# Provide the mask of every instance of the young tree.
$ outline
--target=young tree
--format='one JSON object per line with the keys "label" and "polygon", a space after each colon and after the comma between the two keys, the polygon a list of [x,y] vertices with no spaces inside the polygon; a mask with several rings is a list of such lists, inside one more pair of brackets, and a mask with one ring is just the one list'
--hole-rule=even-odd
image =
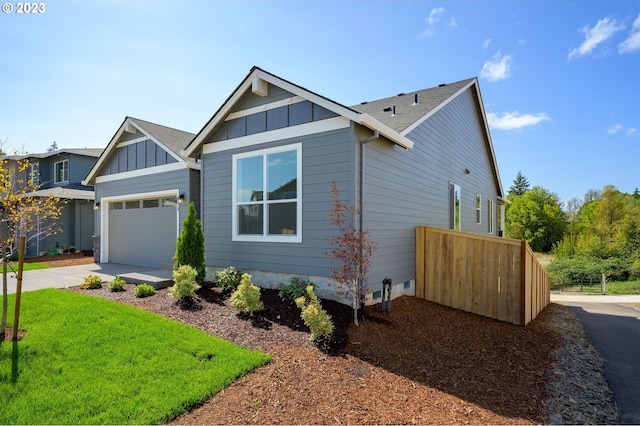
{"label": "young tree", "polygon": [[188,213],[184,221],[182,230],[176,242],[176,250],[174,258],[174,270],[183,265],[189,265],[197,271],[196,282],[200,285],[204,280],[206,275],[204,234],[202,228],[201,221],[197,219],[195,206],[192,201],[188,207]]}
{"label": "young tree", "polygon": [[331,269],[332,278],[343,286],[342,291],[347,299],[351,301],[354,309],[354,324],[358,326],[358,309],[360,304],[364,302],[365,290],[364,285],[366,281],[372,253],[377,247],[376,243],[371,240],[369,231],[361,229],[356,223],[362,211],[354,206],[349,206],[339,198],[340,192],[335,181],[331,181],[331,199],[333,203],[333,208],[327,215],[329,223],[337,228],[338,234],[329,238],[329,242],[333,248],[328,256],[332,264],[338,266]]}
{"label": "young tree", "polygon": [[509,190],[509,195],[521,196],[530,189],[530,184],[527,178],[519,171],[515,179],[514,180],[512,185]]}
{"label": "young tree", "polygon": [[47,152],[53,152],[57,150],[58,150],[58,146],[56,142],[57,141],[53,141],[49,148],[48,147]]}
{"label": "young tree", "polygon": [[55,222],[60,216],[62,205],[59,198],[50,195],[46,197],[34,197],[29,195],[39,189],[40,185],[34,183],[33,177],[28,174],[30,163],[28,159],[13,161],[0,159],[0,252],[2,256],[3,294],[2,316],[0,323],[0,340],[4,338],[6,326],[8,291],[7,279],[8,257],[13,253],[13,249],[20,236],[27,235],[31,238],[55,234],[58,230]]}

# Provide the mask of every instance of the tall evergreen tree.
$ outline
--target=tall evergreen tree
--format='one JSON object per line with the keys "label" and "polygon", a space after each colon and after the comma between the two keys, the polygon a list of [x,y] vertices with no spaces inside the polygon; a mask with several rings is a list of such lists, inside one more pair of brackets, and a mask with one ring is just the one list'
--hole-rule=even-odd
{"label": "tall evergreen tree", "polygon": [[176,252],[174,258],[174,271],[183,265],[188,265],[192,267],[197,271],[196,282],[200,284],[203,282],[206,275],[205,259],[204,250],[205,246],[204,241],[204,235],[201,222],[196,216],[195,203],[191,202],[188,207],[188,213],[183,223],[183,228],[176,242]]}
{"label": "tall evergreen tree", "polygon": [[509,195],[513,195],[520,196],[530,189],[530,184],[527,178],[519,171],[516,176],[514,180],[512,185],[509,190]]}

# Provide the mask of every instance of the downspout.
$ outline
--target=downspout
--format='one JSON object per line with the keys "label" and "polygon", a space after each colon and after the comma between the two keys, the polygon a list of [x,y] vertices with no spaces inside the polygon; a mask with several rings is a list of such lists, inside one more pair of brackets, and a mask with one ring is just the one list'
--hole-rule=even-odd
{"label": "downspout", "polygon": [[[365,167],[365,145],[375,140],[379,139],[380,136],[378,130],[374,130],[373,135],[366,139],[360,141],[361,146],[360,153],[360,166],[359,199],[360,203],[359,228],[361,233],[364,229],[364,181],[365,175],[364,171]],[[365,302],[362,298],[365,295],[359,295],[361,298],[360,303],[362,304]],[[363,250],[362,245],[360,248],[361,256],[363,255]],[[362,291],[362,285],[360,289]]]}

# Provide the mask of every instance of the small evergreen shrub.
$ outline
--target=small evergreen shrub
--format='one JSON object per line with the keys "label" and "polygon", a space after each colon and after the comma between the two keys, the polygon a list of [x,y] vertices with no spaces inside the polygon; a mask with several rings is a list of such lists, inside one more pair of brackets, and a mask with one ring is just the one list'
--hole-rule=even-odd
{"label": "small evergreen shrub", "polygon": [[112,292],[119,292],[124,290],[124,285],[126,284],[125,280],[118,276],[116,276],[108,285],[108,289]]}
{"label": "small evergreen shrub", "polygon": [[180,265],[188,265],[192,267],[197,271],[195,279],[199,285],[204,281],[206,273],[205,258],[204,252],[205,246],[204,235],[201,222],[197,217],[195,206],[192,201],[188,207],[188,213],[183,223],[182,229],[176,241],[176,250],[174,258],[174,269],[178,269]]}
{"label": "small evergreen shrub", "polygon": [[196,281],[196,277],[197,273],[196,269],[188,265],[182,265],[173,271],[173,277],[174,285],[169,290],[169,295],[175,299],[182,300],[196,297],[195,293],[200,287]]}
{"label": "small evergreen shrub", "polygon": [[223,270],[215,273],[215,280],[218,286],[228,290],[233,290],[237,289],[240,284],[242,280],[243,275],[243,271],[236,268],[231,265]]}
{"label": "small evergreen shrub", "polygon": [[137,285],[134,290],[135,296],[139,298],[143,298],[151,296],[155,294],[155,288],[149,284],[143,283],[144,284]]}
{"label": "small evergreen shrub", "polygon": [[307,296],[301,296],[295,300],[296,305],[301,309],[301,316],[304,322],[311,330],[311,340],[316,341],[323,336],[329,336],[333,331],[333,323],[330,315],[322,308],[319,300],[314,291],[313,286],[309,285],[306,289]]}
{"label": "small evergreen shrub", "polygon": [[308,294],[306,289],[310,284],[315,292],[317,288],[316,284],[308,280],[301,277],[291,277],[289,284],[279,283],[278,287],[279,289],[279,296],[281,300],[293,302],[300,297],[305,297],[309,302]]}
{"label": "small evergreen shrub", "polygon": [[102,278],[96,275],[89,275],[83,279],[83,283],[79,285],[81,289],[97,289],[102,287]]}
{"label": "small evergreen shrub", "polygon": [[260,299],[260,288],[252,284],[251,279],[251,275],[245,273],[242,276],[241,282],[236,291],[231,295],[231,305],[236,308],[252,316],[254,312],[264,309],[264,306]]}

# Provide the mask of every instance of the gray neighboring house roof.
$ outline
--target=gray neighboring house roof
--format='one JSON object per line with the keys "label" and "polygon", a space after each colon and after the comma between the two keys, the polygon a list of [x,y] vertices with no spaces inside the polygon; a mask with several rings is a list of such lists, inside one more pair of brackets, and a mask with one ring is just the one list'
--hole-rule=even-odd
{"label": "gray neighboring house roof", "polygon": [[199,169],[199,164],[195,164],[194,159],[185,155],[183,150],[194,138],[195,134],[143,120],[127,116],[114,135],[98,160],[82,182],[84,185],[92,185],[99,171],[109,157],[116,148],[123,133],[134,133],[138,131],[147,136],[177,159],[189,167]]}
{"label": "gray neighboring house roof", "polygon": [[18,155],[9,155],[0,157],[0,158],[10,160],[16,160],[30,158],[41,158],[39,159],[47,158],[52,156],[66,153],[94,157],[99,157],[104,150],[101,148],[71,148],[69,149],[61,149],[49,152]]}

